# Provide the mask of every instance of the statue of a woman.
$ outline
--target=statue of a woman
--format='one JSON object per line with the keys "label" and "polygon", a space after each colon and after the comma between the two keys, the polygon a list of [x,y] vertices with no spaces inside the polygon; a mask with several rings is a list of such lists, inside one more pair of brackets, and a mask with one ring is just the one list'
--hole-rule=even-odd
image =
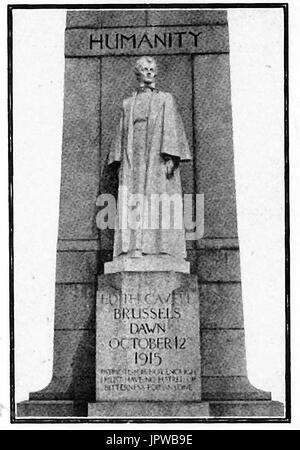
{"label": "statue of a woman", "polygon": [[[137,61],[135,71],[139,84],[138,90],[130,97],[124,100],[119,127],[109,152],[108,163],[118,165],[119,176],[118,218],[115,231],[114,246],[114,260],[121,257],[140,258],[146,255],[159,255],[184,260],[186,255],[185,233],[182,218],[182,194],[179,163],[191,159],[187,140],[181,119],[176,109],[175,103],[171,94],[157,90],[155,86],[155,80],[157,73],[157,66],[154,58],[144,56]],[[179,198],[179,210],[175,208],[173,224],[165,220],[166,208],[161,206],[158,214],[159,220],[149,224],[149,218],[153,218],[154,211],[158,198],[164,199],[169,206]],[[124,227],[124,217],[130,217],[135,212],[136,226],[130,226],[128,221]],[[176,214],[180,216],[180,226],[173,225],[176,220]],[[140,199],[135,205],[131,198]]]}

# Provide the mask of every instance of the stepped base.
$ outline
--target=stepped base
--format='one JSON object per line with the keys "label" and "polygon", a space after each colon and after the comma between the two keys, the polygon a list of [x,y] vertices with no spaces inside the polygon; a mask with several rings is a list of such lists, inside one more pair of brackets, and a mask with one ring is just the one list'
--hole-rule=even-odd
{"label": "stepped base", "polygon": [[285,409],[283,403],[276,401],[217,401],[209,403],[210,407],[210,417],[261,417],[265,418],[274,417],[283,418],[285,414]]}
{"label": "stepped base", "polygon": [[205,417],[209,416],[209,403],[205,402],[187,402],[183,401],[179,402],[127,402],[104,402],[88,403],[88,413],[89,417],[130,417],[134,418],[151,417]]}
{"label": "stepped base", "polygon": [[83,401],[61,400],[29,400],[17,404],[17,412],[16,414],[17,418],[26,417],[86,417],[88,412],[88,406],[87,402]]}
{"label": "stepped base", "polygon": [[191,417],[195,418],[216,417],[216,418],[227,417],[239,418],[240,417],[256,417],[269,418],[271,417],[284,418],[284,405],[276,401],[223,401],[201,402],[102,402],[91,403],[68,401],[25,401],[17,405],[17,418],[28,417],[83,417],[98,418],[129,417],[127,418],[159,417],[186,418]]}

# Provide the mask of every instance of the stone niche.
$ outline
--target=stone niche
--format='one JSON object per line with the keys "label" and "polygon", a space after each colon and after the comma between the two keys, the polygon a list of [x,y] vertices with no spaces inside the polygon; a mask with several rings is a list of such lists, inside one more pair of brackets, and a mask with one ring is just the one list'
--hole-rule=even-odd
{"label": "stone niche", "polygon": [[[257,389],[248,382],[247,373],[235,192],[234,159],[232,135],[228,25],[226,11],[197,9],[149,9],[127,10],[68,10],[65,39],[65,71],[64,114],[59,230],[57,254],[53,379],[44,390],[30,394],[29,401],[18,404],[18,416],[62,417],[66,416],[133,417],[149,416],[206,417],[248,416],[283,417],[283,404],[271,401],[271,394]],[[184,193],[202,193],[205,199],[204,217],[205,231],[201,239],[187,242],[191,275],[169,273],[162,276],[151,272],[147,282],[160,283],[169,292],[189,293],[191,302],[182,307],[181,319],[173,322],[167,333],[173,343],[176,336],[187,336],[189,343],[187,351],[163,349],[163,369],[181,370],[181,383],[189,386],[187,390],[167,391],[153,391],[125,394],[106,386],[119,383],[132,374],[134,351],[126,358],[124,353],[104,348],[111,335],[128,333],[129,323],[112,319],[112,311],[103,299],[136,285],[136,279],[125,272],[119,275],[103,275],[104,263],[112,259],[113,232],[97,230],[95,219],[98,209],[95,202],[100,192],[116,193],[116,182],[105,166],[108,148],[118,119],[121,100],[135,91],[135,79],[131,71],[136,58],[143,54],[156,55],[159,71],[158,89],[172,93],[180,109],[193,157],[193,161],[183,164],[181,172]],[[120,371],[113,374],[116,378],[107,370],[113,366]],[[142,319],[133,326],[141,326]]]}

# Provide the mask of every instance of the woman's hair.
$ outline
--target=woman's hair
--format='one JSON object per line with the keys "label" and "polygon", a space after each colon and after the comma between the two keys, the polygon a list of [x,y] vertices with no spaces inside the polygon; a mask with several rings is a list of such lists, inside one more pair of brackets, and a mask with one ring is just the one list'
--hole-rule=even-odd
{"label": "woman's hair", "polygon": [[147,56],[143,56],[137,60],[134,70],[135,74],[138,75],[140,74],[140,70],[142,66],[145,61],[148,63],[153,63],[155,68],[155,72],[157,75],[157,65],[156,61],[153,57]]}

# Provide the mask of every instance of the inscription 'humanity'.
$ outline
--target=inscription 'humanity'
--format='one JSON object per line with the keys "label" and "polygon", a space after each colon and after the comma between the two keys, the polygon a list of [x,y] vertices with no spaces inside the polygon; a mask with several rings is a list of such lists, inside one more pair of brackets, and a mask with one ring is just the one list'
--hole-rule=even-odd
{"label": "inscription 'humanity'", "polygon": [[112,50],[119,49],[138,49],[142,48],[146,51],[150,49],[159,48],[171,48],[175,47],[180,49],[187,45],[197,48],[202,31],[192,31],[180,30],[182,31],[161,32],[125,33],[118,32],[94,34],[90,34],[89,48],[92,50],[98,46],[101,50],[106,49]]}
{"label": "inscription 'humanity'", "polygon": [[214,52],[228,52],[228,31],[226,26],[222,25],[191,25],[193,26],[185,25],[183,26],[169,26],[135,27],[101,28],[94,29],[88,28],[67,29],[65,37],[65,48],[66,56],[70,57],[75,56],[107,56],[118,55],[122,56],[126,55],[163,54],[184,54]]}

